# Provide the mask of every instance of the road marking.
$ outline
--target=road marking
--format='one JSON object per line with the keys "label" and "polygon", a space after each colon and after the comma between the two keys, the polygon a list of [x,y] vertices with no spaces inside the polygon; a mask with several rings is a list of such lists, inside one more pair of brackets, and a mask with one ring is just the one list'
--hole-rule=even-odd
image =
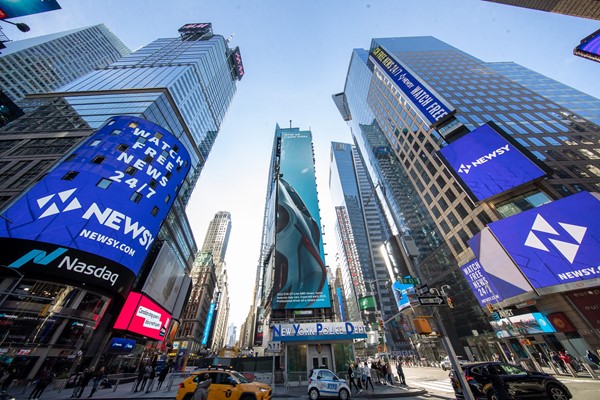
{"label": "road marking", "polygon": [[420,381],[410,386],[422,387],[426,389],[430,389],[436,391],[440,391],[446,393],[454,393],[451,383],[446,381],[441,380],[439,381],[432,381],[422,382]]}

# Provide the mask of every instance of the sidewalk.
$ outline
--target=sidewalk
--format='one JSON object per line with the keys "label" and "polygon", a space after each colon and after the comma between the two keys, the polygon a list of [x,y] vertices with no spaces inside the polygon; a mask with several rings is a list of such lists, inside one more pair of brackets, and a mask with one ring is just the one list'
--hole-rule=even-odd
{"label": "sidewalk", "polygon": [[[162,388],[148,393],[142,392],[132,393],[133,383],[120,384],[116,388],[100,389],[95,392],[92,399],[123,399],[125,398],[150,400],[155,399],[175,399],[179,384],[183,378],[177,377],[172,383],[169,390],[169,378],[164,382]],[[413,388],[397,386],[386,386],[376,385],[375,391],[364,391],[358,394],[353,391],[351,397],[358,398],[379,398],[402,397],[418,396],[426,393],[426,390],[419,388]],[[273,389],[273,398],[302,398],[307,397],[307,386],[294,386],[287,388],[282,385],[276,385]],[[42,393],[41,400],[69,400],[73,390],[71,388],[59,390],[50,386]],[[0,396],[0,400],[7,400],[14,397],[18,400],[27,400],[34,387],[12,386],[8,391],[9,397]],[[92,387],[91,384],[86,387],[81,399],[87,399]]]}

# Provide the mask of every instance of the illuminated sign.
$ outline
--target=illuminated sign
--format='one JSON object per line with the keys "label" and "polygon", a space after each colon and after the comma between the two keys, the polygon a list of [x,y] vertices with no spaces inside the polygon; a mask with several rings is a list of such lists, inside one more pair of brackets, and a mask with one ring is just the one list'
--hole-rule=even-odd
{"label": "illuminated sign", "polygon": [[428,122],[430,127],[434,127],[445,120],[456,110],[438,94],[426,84],[419,81],[416,74],[412,72],[380,46],[378,46],[370,53],[370,59],[376,63],[379,67],[385,71],[387,75],[392,81],[404,94],[407,100],[411,102],[424,121]]}
{"label": "illuminated sign", "polygon": [[370,310],[372,310],[371,311],[376,309],[376,300],[374,296],[373,295],[369,295],[363,297],[359,299],[359,308],[361,311]]}
{"label": "illuminated sign", "polygon": [[366,328],[362,322],[345,322],[319,323],[295,324],[273,324],[273,341],[291,342],[294,341],[312,341],[335,340],[342,340],[367,338],[367,332]]}
{"label": "illuminated sign", "polygon": [[191,23],[185,25],[181,27],[178,31],[182,36],[199,35],[212,34],[212,23]]}
{"label": "illuminated sign", "polygon": [[600,30],[597,30],[592,34],[582,40],[580,44],[573,51],[575,55],[590,59],[595,61],[600,62]]}
{"label": "illuminated sign", "polygon": [[410,305],[410,301],[409,294],[414,295],[415,291],[414,284],[408,284],[400,283],[399,281],[395,281],[392,286],[394,296],[396,300],[399,310],[402,310]]}
{"label": "illuminated sign", "polygon": [[[20,239],[56,245],[65,250],[70,249],[100,256],[127,267],[136,275],[143,263],[163,221],[166,217],[190,168],[190,158],[188,152],[176,138],[158,125],[139,118],[121,116],[112,118],[11,206],[0,221],[0,237],[10,241]],[[16,260],[7,260],[4,255],[0,255],[0,263],[11,264]],[[81,269],[90,270],[82,265]]]}
{"label": "illuminated sign", "polygon": [[201,341],[202,346],[203,345],[207,345],[212,325],[212,322],[214,314],[216,304],[215,302],[211,302],[205,324],[205,327]]}
{"label": "illuminated sign", "polygon": [[331,307],[330,294],[325,262],[315,175],[312,144],[310,131],[290,130],[277,131],[281,136],[281,152],[279,169],[276,224],[275,261],[275,269],[273,283],[273,309],[291,309]]}
{"label": "illuminated sign", "polygon": [[108,352],[113,354],[117,353],[121,354],[126,353],[130,353],[135,348],[136,340],[117,337],[112,339],[108,349]]}
{"label": "illuminated sign", "polygon": [[168,327],[171,320],[171,315],[147,297],[140,293],[131,292],[128,297],[114,325],[114,329],[120,330],[124,330],[135,333],[160,341],[164,340],[166,336]]}
{"label": "illuminated sign", "polygon": [[502,293],[502,291],[498,291],[493,282],[495,277],[490,276],[479,261],[476,259],[460,267],[462,272],[482,307],[489,303],[492,304],[504,300]]}
{"label": "illuminated sign", "polygon": [[[600,278],[600,219],[592,216],[600,216],[600,200],[588,192],[581,192],[570,196],[520,213],[489,224],[488,227],[533,287],[537,289],[551,287],[563,284],[562,290],[569,289],[574,283],[580,286],[585,281]],[[487,267],[483,259],[482,264]]]}
{"label": "illuminated sign", "polygon": [[0,2],[0,19],[5,19],[24,16],[34,14],[60,9],[61,7],[56,0],[12,0],[8,1],[4,0]]}
{"label": "illuminated sign", "polygon": [[235,47],[237,48],[234,48],[231,54],[231,59],[233,63],[235,74],[235,76],[237,80],[241,80],[245,73],[240,52],[239,47]]}
{"label": "illuminated sign", "polygon": [[488,123],[467,134],[438,151],[443,160],[454,174],[463,184],[465,191],[476,201],[481,201],[542,177],[546,175],[542,164],[527,155],[526,150],[511,140],[508,135],[500,133],[501,129],[492,123]]}
{"label": "illuminated sign", "polygon": [[492,321],[490,322],[493,328],[496,332],[496,336],[500,338],[506,338],[516,336],[557,332],[548,319],[542,314],[538,312],[533,313],[524,314],[501,319],[497,321]]}

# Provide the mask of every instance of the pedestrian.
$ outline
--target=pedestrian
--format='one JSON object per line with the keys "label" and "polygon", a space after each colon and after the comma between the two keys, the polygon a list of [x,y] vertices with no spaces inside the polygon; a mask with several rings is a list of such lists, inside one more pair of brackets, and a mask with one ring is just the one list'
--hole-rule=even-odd
{"label": "pedestrian", "polygon": [[54,373],[48,368],[44,368],[40,373],[37,380],[36,385],[33,390],[29,397],[30,400],[38,400],[41,396],[47,386],[53,381],[54,377]]}
{"label": "pedestrian", "polygon": [[91,391],[88,397],[92,397],[95,392],[97,389],[100,383],[105,377],[105,368],[101,367],[95,375],[93,381],[93,383]]}
{"label": "pedestrian", "polygon": [[368,390],[368,386],[370,383],[373,393],[374,391],[374,389],[373,384],[371,378],[371,370],[368,366],[366,362],[364,364],[364,371],[363,376],[365,376],[365,390]]}
{"label": "pedestrian", "polygon": [[157,389],[158,391],[161,387],[169,372],[169,364],[165,364],[159,372]]}
{"label": "pedestrian", "polygon": [[499,370],[497,366],[491,365],[486,368],[482,368],[483,375],[489,379],[492,385],[493,392],[496,400],[509,400],[509,395],[507,390],[506,385],[503,379],[499,374],[503,374],[504,371]]}
{"label": "pedestrian", "polygon": [[83,393],[89,382],[94,377],[95,373],[95,367],[91,367],[90,369],[85,369],[82,377],[80,381],[79,388],[77,395],[74,397],[80,398],[84,394]]}
{"label": "pedestrian", "polygon": [[154,381],[156,374],[156,361],[154,361],[150,366],[150,372],[148,380],[146,392],[144,393],[148,393],[152,391]]}
{"label": "pedestrian", "polygon": [[199,381],[197,385],[191,400],[207,400],[208,396],[208,391],[210,384],[211,386],[212,380],[207,372],[203,378],[205,378],[201,381]]}
{"label": "pedestrian", "polygon": [[517,365],[517,363],[514,353],[511,353],[511,362],[513,365]]}
{"label": "pedestrian", "polygon": [[[144,387],[145,383],[144,377],[146,373],[146,365],[145,363],[141,363],[138,370],[138,374],[136,382],[136,384],[134,392],[138,392],[140,390],[144,391]],[[139,388],[141,384],[141,389],[139,389]]]}
{"label": "pedestrian", "polygon": [[500,357],[498,353],[494,353],[492,357],[492,361],[497,362],[501,361],[500,360]]}
{"label": "pedestrian", "polygon": [[397,372],[399,379],[400,385],[406,386],[406,381],[405,376],[403,372],[402,366],[402,362],[400,361],[398,361],[396,366]]}
{"label": "pedestrian", "polygon": [[356,392],[357,394],[361,392],[362,391],[357,385],[355,379],[355,373],[354,368],[353,370],[354,364],[352,363],[350,363],[348,370],[348,374],[349,386],[350,390],[352,390],[352,386],[353,384],[356,389]]}
{"label": "pedestrian", "polygon": [[560,357],[556,352],[552,351],[550,354],[550,357],[553,363],[560,372],[564,373],[565,369],[563,362]]}
{"label": "pedestrian", "polygon": [[389,385],[393,385],[392,370],[389,361],[385,363],[385,375],[386,379],[389,384]]}
{"label": "pedestrian", "polygon": [[599,366],[600,364],[600,358],[589,350],[587,350],[586,353],[586,358],[593,364],[597,366]]}
{"label": "pedestrian", "polygon": [[6,391],[10,386],[11,384],[18,374],[18,370],[16,368],[12,368],[9,372],[5,372],[3,376],[2,377],[2,381],[1,388],[2,392],[6,392]]}
{"label": "pedestrian", "polygon": [[567,372],[569,371],[568,365],[569,367],[571,364],[571,359],[569,355],[565,350],[565,352],[559,351],[559,357],[565,367]]}

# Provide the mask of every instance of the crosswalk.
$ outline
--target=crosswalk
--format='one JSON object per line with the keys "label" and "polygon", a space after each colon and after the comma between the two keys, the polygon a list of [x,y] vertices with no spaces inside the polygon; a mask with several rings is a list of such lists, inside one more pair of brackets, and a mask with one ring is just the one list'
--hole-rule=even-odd
{"label": "crosswalk", "polygon": [[447,393],[455,393],[448,378],[443,379],[437,379],[439,380],[431,379],[421,379],[413,381],[409,381],[408,383],[410,387],[421,387],[426,390],[434,392]]}

